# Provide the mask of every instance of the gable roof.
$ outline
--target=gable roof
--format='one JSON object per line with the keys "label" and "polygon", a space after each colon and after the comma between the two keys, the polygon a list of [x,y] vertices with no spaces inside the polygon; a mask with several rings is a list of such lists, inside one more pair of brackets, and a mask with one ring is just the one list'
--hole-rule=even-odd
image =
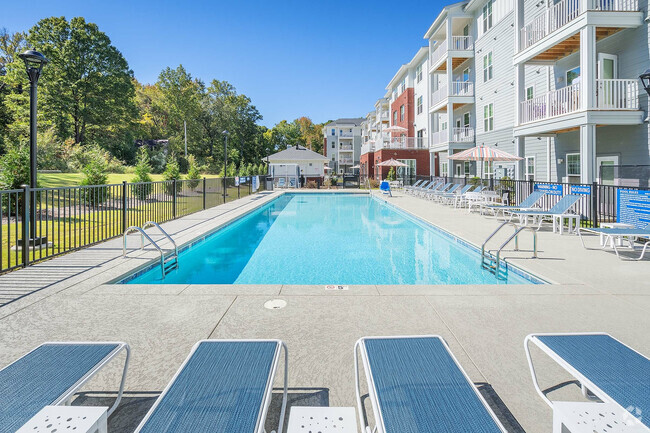
{"label": "gable roof", "polygon": [[268,161],[273,161],[277,160],[284,161],[328,161],[328,158],[318,153],[312,151],[306,148],[299,146],[295,147],[291,146],[286,149],[276,153],[268,156]]}
{"label": "gable roof", "polygon": [[365,119],[363,118],[339,118],[339,119],[332,121],[325,125],[325,127],[327,127],[331,125],[350,125],[359,126],[359,124]]}

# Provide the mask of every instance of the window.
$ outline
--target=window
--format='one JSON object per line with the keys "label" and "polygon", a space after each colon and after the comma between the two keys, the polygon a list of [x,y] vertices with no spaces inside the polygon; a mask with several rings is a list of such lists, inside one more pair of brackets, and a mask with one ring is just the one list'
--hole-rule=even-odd
{"label": "window", "polygon": [[447,128],[447,122],[445,121],[440,123],[440,128],[441,132],[442,130],[446,130]]}
{"label": "window", "polygon": [[470,175],[470,171],[471,165],[469,161],[464,161],[464,174],[465,176],[469,176]]}
{"label": "window", "polygon": [[416,67],[416,79],[417,83],[421,82],[423,77],[423,74],[422,69],[423,65],[421,64]]}
{"label": "window", "polygon": [[392,98],[393,100],[397,99],[397,88],[396,88],[394,89],[393,90],[392,94]]}
{"label": "window", "polygon": [[526,100],[530,100],[534,98],[534,87],[532,86],[526,88]]}
{"label": "window", "polygon": [[463,70],[462,77],[462,81],[465,82],[469,81],[470,77],[470,70],[471,69],[467,68]]}
{"label": "window", "polygon": [[484,82],[486,82],[492,79],[493,78],[492,57],[492,52],[489,52],[488,54],[483,57],[483,74]]}
{"label": "window", "polygon": [[493,177],[493,167],[494,165],[492,161],[484,161],[483,164],[483,171],[484,177],[488,178]]}
{"label": "window", "polygon": [[424,129],[421,129],[416,132],[417,140],[417,147],[419,148],[423,148],[425,143],[424,142]]}
{"label": "window", "polygon": [[567,176],[580,176],[580,153],[575,153],[573,154],[567,154],[566,156],[567,172]]}
{"label": "window", "polygon": [[397,111],[396,109],[393,113],[393,124],[396,124],[397,120]]}
{"label": "window", "polygon": [[466,112],[463,116],[463,126],[465,127],[469,127],[470,125],[471,116],[470,112]]}
{"label": "window", "polygon": [[404,92],[406,89],[405,77],[400,84],[400,94]]}
{"label": "window", "polygon": [[493,109],[493,103],[484,106],[484,132],[488,132],[493,130],[494,128]]}
{"label": "window", "polygon": [[533,156],[528,156],[530,157],[526,157],[526,172],[525,174],[526,180],[534,180],[535,176],[535,157]]}
{"label": "window", "polygon": [[400,121],[404,121],[405,110],[405,106],[403,105],[401,105],[400,108]]}
{"label": "window", "polygon": [[492,28],[493,24],[492,13],[493,4],[493,0],[488,0],[488,2],[484,5],[483,10],[483,33],[487,32],[488,30]]}
{"label": "window", "polygon": [[569,86],[573,84],[576,79],[580,77],[580,67],[576,67],[566,72],[566,80],[567,86]]}
{"label": "window", "polygon": [[417,114],[421,114],[423,110],[423,97],[421,94],[418,98],[417,96]]}
{"label": "window", "polygon": [[335,144],[336,143],[332,142],[332,146],[330,147],[335,148]]}
{"label": "window", "polygon": [[335,136],[335,130],[333,127],[331,130],[331,135],[334,136]]}
{"label": "window", "polygon": [[448,162],[441,162],[440,165],[441,176],[446,177],[448,174]]}

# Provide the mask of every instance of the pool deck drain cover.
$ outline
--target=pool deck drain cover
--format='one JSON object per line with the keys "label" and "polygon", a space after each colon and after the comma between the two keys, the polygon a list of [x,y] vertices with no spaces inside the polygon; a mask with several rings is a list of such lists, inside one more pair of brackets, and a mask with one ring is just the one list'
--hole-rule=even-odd
{"label": "pool deck drain cover", "polygon": [[280,309],[284,308],[287,304],[288,303],[284,300],[278,299],[273,299],[275,300],[270,300],[265,303],[264,306],[267,309],[273,310]]}

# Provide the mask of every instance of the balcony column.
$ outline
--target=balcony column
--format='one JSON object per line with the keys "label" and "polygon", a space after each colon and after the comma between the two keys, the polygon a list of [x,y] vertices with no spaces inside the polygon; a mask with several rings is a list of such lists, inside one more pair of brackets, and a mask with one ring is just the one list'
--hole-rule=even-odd
{"label": "balcony column", "polygon": [[515,155],[523,158],[515,163],[515,180],[523,180],[525,173],[525,137],[519,136],[514,137],[515,143],[514,142],[515,148]]}
{"label": "balcony column", "polygon": [[580,33],[580,108],[584,110],[596,108],[596,67],[597,63],[596,58],[596,26],[590,25],[583,28]]}
{"label": "balcony column", "polygon": [[453,112],[453,103],[451,102],[453,79],[453,66],[452,57],[448,56],[446,60],[446,64],[447,92],[447,122],[448,126],[447,130],[448,134],[447,136],[448,140],[446,140],[450,143],[452,142],[453,134],[454,119]]}
{"label": "balcony column", "polygon": [[514,53],[518,53],[521,49],[521,30],[524,24],[524,9],[523,0],[514,0],[514,23],[515,35],[514,42],[515,46]]}
{"label": "balcony column", "polygon": [[596,171],[596,124],[587,124],[580,127],[580,163],[581,183],[591,183],[595,181]]}
{"label": "balcony column", "polygon": [[522,63],[515,65],[515,75],[514,79],[515,95],[515,124],[519,126],[522,122],[522,112],[521,103],[525,94],[525,65]]}

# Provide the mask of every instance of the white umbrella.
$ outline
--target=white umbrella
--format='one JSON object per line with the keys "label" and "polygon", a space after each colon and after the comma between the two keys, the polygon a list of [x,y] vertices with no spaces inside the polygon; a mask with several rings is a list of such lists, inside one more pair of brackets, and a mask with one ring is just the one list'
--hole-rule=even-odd
{"label": "white umbrella", "polygon": [[390,132],[390,133],[394,132],[398,133],[399,132],[407,132],[408,130],[409,129],[400,126],[394,125],[382,130],[385,132]]}
{"label": "white umbrella", "polygon": [[360,165],[355,165],[350,168],[352,169],[359,169],[361,168]]}
{"label": "white umbrella", "polygon": [[377,164],[377,166],[388,167],[407,167],[408,165],[392,158],[390,159]]}
{"label": "white umbrella", "polygon": [[[493,147],[485,146],[476,146],[478,147],[471,148],[456,154],[450,156],[447,158],[451,160],[472,161],[481,161],[481,171],[483,171],[483,161],[518,161],[523,159],[523,158],[509,153]],[[483,174],[481,173],[481,179]]]}

